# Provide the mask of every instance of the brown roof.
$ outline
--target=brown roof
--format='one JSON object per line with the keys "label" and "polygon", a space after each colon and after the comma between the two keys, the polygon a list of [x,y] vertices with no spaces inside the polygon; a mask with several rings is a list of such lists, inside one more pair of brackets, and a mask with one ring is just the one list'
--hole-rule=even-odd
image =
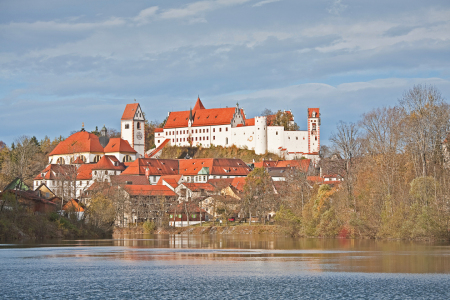
{"label": "brown roof", "polygon": [[84,212],[84,208],[80,206],[79,202],[76,200],[73,199],[69,200],[65,205],[64,203],[63,210],[70,210],[72,209],[77,212]]}
{"label": "brown roof", "polygon": [[221,179],[210,179],[209,178],[208,183],[214,186],[215,188],[222,189],[227,187],[230,186],[235,178],[225,178]]}
{"label": "brown roof", "polygon": [[180,160],[180,167],[179,174],[186,175],[197,175],[203,167],[209,168],[209,175],[234,176],[246,176],[250,173],[250,169],[241,159],[237,159],[217,158],[216,159],[210,158],[204,159],[194,159]]}
{"label": "brown roof", "polygon": [[178,195],[174,192],[168,187],[164,185],[126,185],[124,188],[127,192],[129,195],[136,196],[142,195],[143,196],[176,196]]}
{"label": "brown roof", "polygon": [[150,185],[149,181],[147,177],[143,175],[112,175],[111,177],[110,175],[111,183],[117,185],[121,184],[134,185]]}
{"label": "brown roof", "polygon": [[238,191],[242,191],[244,190],[244,186],[246,182],[246,177],[236,177],[235,179],[234,177],[231,185],[237,189]]}
{"label": "brown roof", "polygon": [[111,155],[105,155],[101,157],[101,158],[95,165],[92,169],[95,170],[117,170],[121,171],[125,170],[125,166],[121,163],[119,162],[115,156]]}
{"label": "brown roof", "polygon": [[123,114],[121,120],[129,120],[134,118],[136,112],[138,107],[139,107],[139,103],[133,103],[131,104],[127,104]]}
{"label": "brown roof", "polygon": [[194,192],[197,192],[202,190],[209,191],[214,191],[215,187],[208,183],[183,183],[184,187],[185,186],[189,189]]}

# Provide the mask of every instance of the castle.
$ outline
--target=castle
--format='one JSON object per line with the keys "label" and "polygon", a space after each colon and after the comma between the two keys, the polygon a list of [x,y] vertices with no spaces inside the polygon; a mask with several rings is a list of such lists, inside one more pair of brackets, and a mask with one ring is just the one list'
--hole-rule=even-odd
{"label": "castle", "polygon": [[155,129],[155,141],[156,149],[148,152],[150,157],[157,157],[166,143],[175,146],[199,146],[208,147],[212,145],[227,147],[234,145],[240,148],[254,150],[256,154],[263,154],[267,152],[278,154],[286,159],[310,158],[315,162],[319,160],[320,140],[320,115],[319,108],[308,108],[308,123],[307,130],[301,131],[288,131],[282,126],[268,126],[267,117],[263,116],[247,119],[243,109],[237,104],[235,108],[222,108],[206,109],[199,97],[193,109],[186,111],[170,112],[164,127]]}

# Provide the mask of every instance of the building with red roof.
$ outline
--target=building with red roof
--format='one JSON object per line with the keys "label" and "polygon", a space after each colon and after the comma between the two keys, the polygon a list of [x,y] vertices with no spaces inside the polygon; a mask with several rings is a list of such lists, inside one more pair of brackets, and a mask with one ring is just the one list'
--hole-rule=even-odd
{"label": "building with red roof", "polygon": [[[243,109],[237,104],[233,107],[207,109],[198,97],[193,109],[182,111],[170,112],[164,127],[155,129],[155,141],[156,149],[146,153],[151,157],[160,153],[163,147],[168,144],[174,146],[199,146],[208,147],[212,145],[228,147],[234,145],[238,147],[254,150],[256,154],[264,154],[266,151],[277,154],[288,159],[311,158],[316,163],[319,157],[320,143],[320,117],[319,108],[308,108],[307,130],[299,131],[293,131],[285,130],[284,126],[273,126],[274,116],[266,116],[247,119]],[[290,122],[294,124],[294,119],[290,111],[283,112],[292,116]]]}
{"label": "building with red roof", "polygon": [[145,155],[145,118],[139,103],[133,103],[131,104],[127,104],[121,119],[121,139],[127,141],[129,145],[133,149],[137,151],[137,157],[143,158]]}

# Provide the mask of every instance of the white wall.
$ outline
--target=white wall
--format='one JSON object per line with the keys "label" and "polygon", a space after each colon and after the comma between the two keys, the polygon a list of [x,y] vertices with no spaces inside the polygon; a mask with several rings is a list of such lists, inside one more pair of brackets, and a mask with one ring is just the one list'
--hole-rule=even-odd
{"label": "white wall", "polygon": [[280,151],[279,147],[283,147],[285,146],[284,141],[284,127],[282,126],[268,126],[267,129],[267,149],[269,152],[276,153],[280,153]]}

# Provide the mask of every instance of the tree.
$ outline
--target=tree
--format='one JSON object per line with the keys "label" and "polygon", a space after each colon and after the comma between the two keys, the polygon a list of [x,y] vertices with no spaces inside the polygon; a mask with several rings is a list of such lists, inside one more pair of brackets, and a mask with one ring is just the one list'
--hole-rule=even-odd
{"label": "tree", "polygon": [[88,220],[90,224],[104,231],[108,231],[112,229],[114,222],[116,214],[115,208],[113,204],[107,197],[100,193],[96,193],[91,199],[91,201],[85,212]]}
{"label": "tree", "polygon": [[444,100],[439,91],[433,86],[419,85],[415,85],[412,89],[408,90],[399,101],[401,111],[404,123],[403,132],[404,139],[414,156],[416,165],[421,167],[420,169],[416,167],[417,172],[417,176],[427,176],[427,162],[433,159],[443,161],[443,155],[441,145],[445,138],[450,126],[450,113],[449,106]]}
{"label": "tree", "polygon": [[265,168],[256,168],[248,174],[244,188],[243,202],[244,210],[248,212],[249,218],[249,225],[251,221],[252,214],[260,218],[266,218],[267,214],[272,208],[271,202],[274,198],[274,190],[272,180]]}
{"label": "tree", "polygon": [[285,130],[290,131],[294,131],[299,130],[299,126],[294,122],[294,117],[291,111],[284,111],[278,110],[276,114],[268,115],[267,118],[267,126],[283,126]]}
{"label": "tree", "polygon": [[344,180],[347,188],[348,196],[348,200],[349,204],[353,202],[354,208],[356,211],[356,203],[354,200],[353,189],[354,179],[354,163],[355,159],[360,155],[361,145],[360,137],[358,128],[356,124],[352,123],[347,124],[347,123],[340,121],[337,127],[337,132],[332,134],[330,139],[333,144],[336,153],[338,153],[343,160],[344,164],[343,166],[345,175]]}

